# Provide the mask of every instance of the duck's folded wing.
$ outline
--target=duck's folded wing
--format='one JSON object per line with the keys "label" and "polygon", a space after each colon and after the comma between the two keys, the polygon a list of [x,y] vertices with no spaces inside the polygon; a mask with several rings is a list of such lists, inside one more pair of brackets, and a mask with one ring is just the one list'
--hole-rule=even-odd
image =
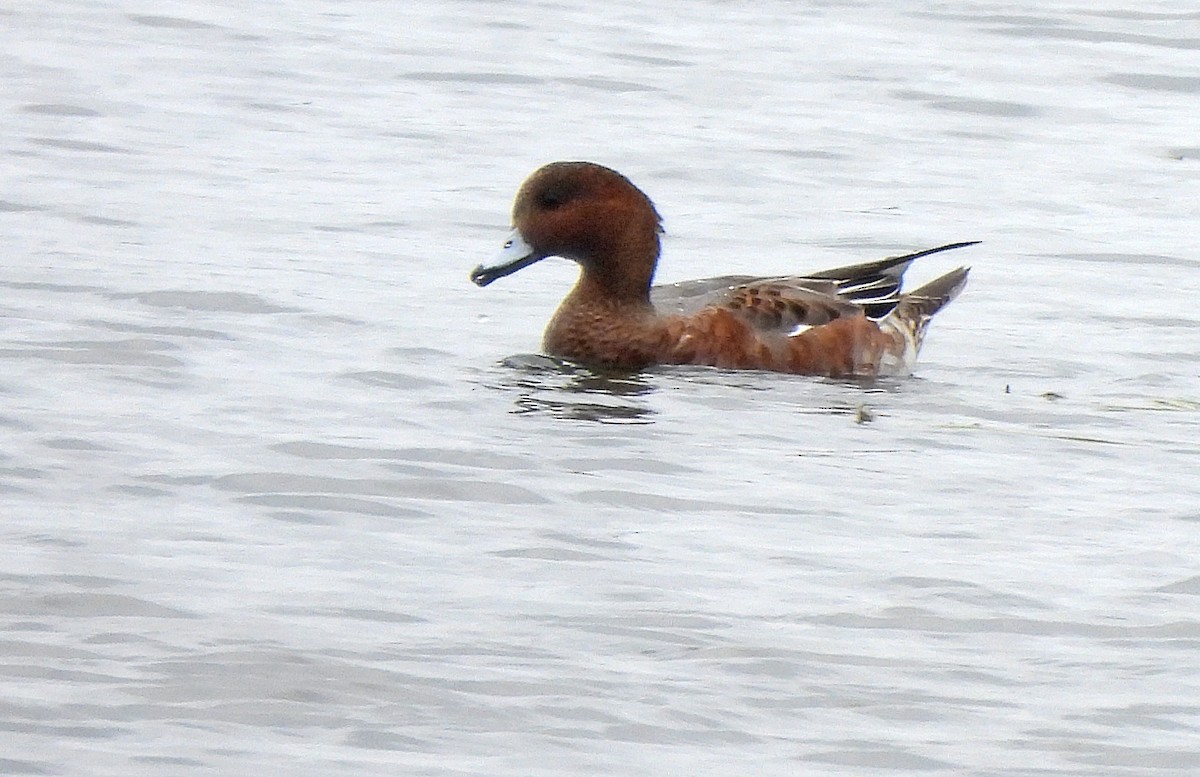
{"label": "duck's folded wing", "polygon": [[786,333],[823,324],[845,315],[861,315],[864,309],[839,297],[837,281],[796,277],[763,278],[751,276],[723,276],[654,287],[651,292],[652,303],[661,315],[692,315],[706,308],[719,307],[735,313],[756,329]]}
{"label": "duck's folded wing", "polygon": [[654,286],[651,290],[651,302],[660,314],[668,315],[675,314],[689,315],[709,306],[725,304],[733,293],[749,287],[779,285],[802,287],[810,291],[829,294],[837,294],[836,281],[785,276],[781,277],[764,277],[744,275],[729,275]]}
{"label": "duck's folded wing", "polygon": [[812,279],[774,279],[759,281],[732,289],[721,305],[734,312],[757,330],[793,334],[813,326],[820,326],[841,317],[863,315],[863,308],[837,296],[834,289]]}
{"label": "duck's folded wing", "polygon": [[728,275],[655,286],[651,288],[651,303],[661,315],[689,315],[709,306],[723,302],[732,290],[740,286],[760,280],[754,276],[742,275]]}
{"label": "duck's folded wing", "polygon": [[[763,277],[730,275],[658,286],[651,288],[651,302],[662,315],[689,315],[710,306],[737,304],[751,317],[766,324],[775,318],[775,310],[780,309],[780,320],[794,322],[793,326],[812,326],[852,312],[876,319],[886,316],[899,302],[903,275],[914,260],[932,254],[972,245],[977,241],[950,244],[909,254],[835,268],[799,276]],[[819,321],[823,316],[831,316],[825,321]]]}

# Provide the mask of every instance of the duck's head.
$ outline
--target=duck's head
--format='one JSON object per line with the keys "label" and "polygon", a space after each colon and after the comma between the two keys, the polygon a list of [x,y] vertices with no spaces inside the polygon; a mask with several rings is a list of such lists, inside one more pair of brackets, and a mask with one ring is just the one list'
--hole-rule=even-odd
{"label": "duck's head", "polygon": [[471,273],[471,280],[481,287],[552,255],[577,261],[582,267],[581,284],[590,284],[596,292],[622,300],[646,299],[658,257],[661,220],[651,200],[625,177],[611,169],[588,162],[555,162],[538,169],[523,183],[516,197],[512,214],[513,231],[494,261],[477,266]]}

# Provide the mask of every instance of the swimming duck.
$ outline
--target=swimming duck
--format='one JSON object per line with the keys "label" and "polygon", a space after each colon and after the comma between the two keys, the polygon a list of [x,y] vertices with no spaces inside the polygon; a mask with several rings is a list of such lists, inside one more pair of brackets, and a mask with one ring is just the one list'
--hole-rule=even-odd
{"label": "swimming duck", "polygon": [[512,211],[513,231],[496,258],[473,269],[469,278],[481,287],[552,255],[574,260],[581,266],[580,278],[561,304],[544,332],[543,350],[552,356],[599,368],[638,369],[657,364],[707,365],[727,369],[753,369],[835,377],[868,377],[911,373],[930,318],[958,295],[966,283],[969,269],[962,266],[912,291],[901,292],[902,276],[914,259],[971,245],[979,241],[954,243],[903,255],[799,276],[765,277],[734,275],[651,287],[660,252],[661,218],[649,197],[617,171],[589,162],[555,162],[539,168],[519,188]]}

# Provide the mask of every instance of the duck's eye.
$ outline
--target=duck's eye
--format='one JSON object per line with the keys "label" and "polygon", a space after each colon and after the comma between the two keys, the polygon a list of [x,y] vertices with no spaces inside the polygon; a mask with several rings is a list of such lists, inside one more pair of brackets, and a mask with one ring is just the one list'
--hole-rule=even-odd
{"label": "duck's eye", "polygon": [[514,243],[513,239],[509,239],[503,244],[503,248],[505,249],[509,249],[513,247]]}
{"label": "duck's eye", "polygon": [[546,188],[539,193],[538,197],[538,201],[541,206],[546,209],[555,209],[565,204],[571,199],[573,192],[567,187],[560,185],[555,185]]}

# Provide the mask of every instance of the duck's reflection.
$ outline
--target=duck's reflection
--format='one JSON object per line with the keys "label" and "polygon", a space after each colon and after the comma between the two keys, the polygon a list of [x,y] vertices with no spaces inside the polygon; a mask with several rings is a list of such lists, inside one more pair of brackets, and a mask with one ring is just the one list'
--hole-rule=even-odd
{"label": "duck's reflection", "polygon": [[[547,414],[556,418],[607,423],[652,423],[660,411],[652,407],[651,397],[679,381],[694,386],[718,386],[718,392],[699,392],[695,401],[715,409],[726,409],[731,402],[744,402],[747,391],[768,395],[764,401],[778,401],[781,392],[786,393],[785,406],[788,414],[848,415],[860,424],[874,419],[876,401],[901,392],[906,384],[918,379],[863,378],[817,379],[755,371],[730,371],[704,367],[658,367],[640,371],[601,370],[538,354],[523,354],[506,357],[496,365],[491,387],[516,394],[514,414]],[[726,390],[736,392],[736,398]]]}
{"label": "duck's reflection", "polygon": [[500,362],[498,388],[515,391],[517,395],[514,412],[518,414],[543,413],[558,418],[608,423],[651,423],[655,413],[643,399],[656,391],[656,385],[643,373],[624,371],[606,371],[591,369],[571,362],[535,354],[523,354],[509,357]]}

